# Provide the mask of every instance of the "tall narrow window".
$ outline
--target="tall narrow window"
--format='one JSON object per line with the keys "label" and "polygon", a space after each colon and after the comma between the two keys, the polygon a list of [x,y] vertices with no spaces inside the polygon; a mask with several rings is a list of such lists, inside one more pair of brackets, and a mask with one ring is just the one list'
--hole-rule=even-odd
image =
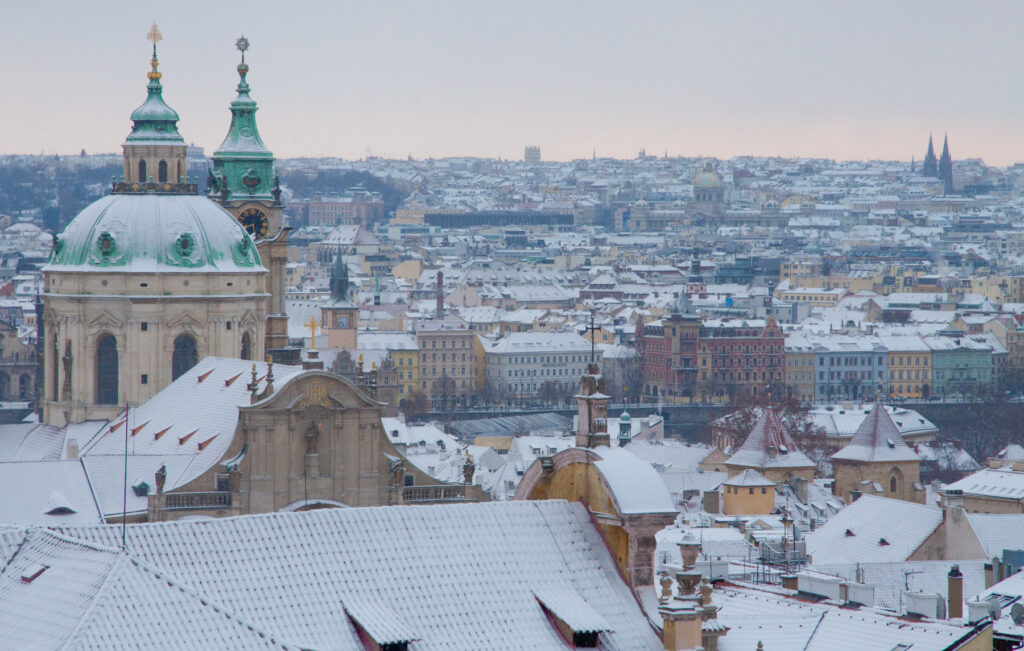
{"label": "tall narrow window", "polygon": [[119,373],[117,344],[113,335],[105,334],[98,340],[96,351],[96,404],[113,405],[118,403],[118,379]]}
{"label": "tall narrow window", "polygon": [[158,165],[158,181],[162,183],[166,183],[167,179],[168,167],[166,161],[161,160]]}
{"label": "tall narrow window", "polygon": [[185,182],[185,174],[182,161],[177,162],[177,182]]}
{"label": "tall narrow window", "polygon": [[0,400],[6,400],[10,398],[10,378],[6,373],[0,372]]}
{"label": "tall narrow window", "polygon": [[140,160],[138,164],[138,179],[141,184],[147,182],[147,178],[146,174],[147,170],[145,160]]}
{"label": "tall narrow window", "polygon": [[19,379],[19,400],[27,400],[31,397],[32,389],[30,376],[27,374],[22,374]]}
{"label": "tall narrow window", "polygon": [[194,338],[186,334],[182,334],[175,338],[172,359],[172,379],[176,380],[195,365],[198,361],[196,343]]}
{"label": "tall narrow window", "polygon": [[245,332],[242,336],[241,341],[241,359],[246,360],[252,360],[251,339],[249,333]]}

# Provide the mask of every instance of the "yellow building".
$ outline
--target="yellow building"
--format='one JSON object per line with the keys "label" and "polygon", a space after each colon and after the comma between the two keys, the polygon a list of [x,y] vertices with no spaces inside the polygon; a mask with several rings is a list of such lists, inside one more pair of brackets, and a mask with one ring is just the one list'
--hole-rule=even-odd
{"label": "yellow building", "polygon": [[723,483],[723,511],[725,515],[733,516],[738,515],[768,515],[775,509],[775,484],[753,469],[747,469]]}
{"label": "yellow building", "polygon": [[927,398],[932,392],[932,352],[926,342],[919,336],[879,336],[880,343],[888,350],[889,398]]}
{"label": "yellow building", "polygon": [[814,347],[806,337],[799,335],[789,335],[785,341],[786,386],[788,394],[801,402],[810,403],[814,402],[815,384],[815,356]]}

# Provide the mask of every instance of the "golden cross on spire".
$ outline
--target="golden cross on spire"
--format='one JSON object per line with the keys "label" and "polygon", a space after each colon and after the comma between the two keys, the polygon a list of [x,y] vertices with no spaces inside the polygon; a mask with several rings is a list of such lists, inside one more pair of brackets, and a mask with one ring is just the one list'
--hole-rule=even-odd
{"label": "golden cross on spire", "polygon": [[152,42],[155,48],[157,42],[163,39],[162,35],[160,31],[154,22],[150,30],[147,34],[146,38]]}
{"label": "golden cross on spire", "polygon": [[242,53],[242,59],[244,63],[245,52],[249,49],[250,44],[248,39],[243,35],[238,39],[237,39],[235,44],[236,48]]}
{"label": "golden cross on spire", "polygon": [[315,316],[311,316],[311,317],[308,323],[303,325],[311,330],[311,339],[310,350],[312,351],[316,350],[315,347],[315,341],[316,331],[319,326]]}

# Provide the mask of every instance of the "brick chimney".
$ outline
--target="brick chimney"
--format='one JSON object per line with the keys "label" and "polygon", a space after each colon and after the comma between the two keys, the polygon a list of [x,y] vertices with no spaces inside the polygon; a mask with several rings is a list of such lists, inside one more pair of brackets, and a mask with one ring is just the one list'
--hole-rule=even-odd
{"label": "brick chimney", "polygon": [[947,576],[948,582],[948,617],[951,619],[961,618],[963,615],[963,576],[957,564],[953,564]]}

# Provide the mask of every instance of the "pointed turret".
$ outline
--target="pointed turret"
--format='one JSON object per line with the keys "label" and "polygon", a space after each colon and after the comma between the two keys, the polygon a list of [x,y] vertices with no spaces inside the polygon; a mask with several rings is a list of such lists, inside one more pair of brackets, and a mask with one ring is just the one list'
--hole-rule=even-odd
{"label": "pointed turret", "polygon": [[239,82],[236,88],[237,96],[230,106],[232,117],[228,134],[213,155],[213,179],[207,193],[218,195],[223,202],[239,200],[243,201],[256,200],[276,203],[273,154],[262,141],[257,128],[255,114],[258,109],[256,101],[252,99],[247,78],[249,67],[245,60],[245,53],[249,47],[249,41],[243,36],[236,41],[236,48],[241,51],[241,61],[237,68]]}
{"label": "pointed turret", "polygon": [[884,462],[895,461],[920,461],[918,455],[906,444],[888,411],[882,404],[876,403],[855,433],[849,443],[832,457],[833,460],[849,460],[869,462],[880,461]]}
{"label": "pointed turret", "polygon": [[188,191],[195,192],[195,188],[181,187],[186,181],[186,145],[177,128],[179,116],[163,99],[161,77],[156,44],[163,38],[155,23],[146,38],[153,43],[147,89],[147,99],[131,113],[132,130],[123,144],[124,160],[124,183],[115,183],[114,192],[175,192]]}
{"label": "pointed turret", "polygon": [[813,478],[815,464],[798,448],[778,414],[772,408],[767,408],[762,413],[744,443],[725,463],[732,477],[747,468],[756,469],[773,481],[781,481],[788,477],[801,476],[809,481]]}
{"label": "pointed turret", "polygon": [[944,139],[943,151],[938,164],[938,177],[944,182],[944,192],[948,195],[953,193],[953,173],[951,155],[950,157],[948,142],[948,133]]}
{"label": "pointed turret", "polygon": [[904,441],[888,409],[880,403],[876,403],[846,446],[831,457],[835,475],[834,494],[851,502],[864,493],[922,503],[925,497],[924,491],[920,483],[920,469],[921,459]]}
{"label": "pointed turret", "polygon": [[937,161],[934,150],[932,135],[930,133],[929,138],[928,145],[922,168],[922,175],[929,177],[938,177],[938,172]]}

